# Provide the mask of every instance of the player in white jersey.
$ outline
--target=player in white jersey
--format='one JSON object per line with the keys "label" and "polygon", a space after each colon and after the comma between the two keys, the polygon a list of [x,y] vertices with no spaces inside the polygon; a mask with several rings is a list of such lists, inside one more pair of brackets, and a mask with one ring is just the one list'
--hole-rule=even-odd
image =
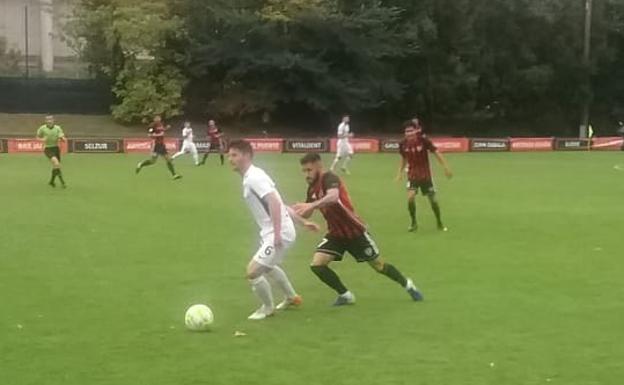
{"label": "player in white jersey", "polygon": [[342,171],[347,174],[351,174],[350,173],[347,167],[348,162],[350,161],[352,157],[354,152],[349,140],[353,135],[350,131],[350,116],[345,114],[342,118],[342,121],[338,127],[337,134],[337,149],[336,156],[330,168],[331,171],[334,171],[335,167],[341,159],[344,159],[341,168]]}
{"label": "player in white jersey", "polygon": [[186,121],[184,125],[182,132],[183,142],[182,146],[179,152],[178,152],[172,156],[172,159],[175,159],[180,156],[186,153],[191,153],[194,159],[195,165],[199,165],[198,151],[194,142],[193,134],[193,130],[191,126],[190,122]]}
{"label": "player in white jersey", "polygon": [[243,196],[260,230],[261,245],[248,264],[246,276],[253,290],[263,305],[247,318],[254,320],[261,320],[273,315],[275,309],[272,292],[267,277],[272,278],[284,293],[285,297],[284,301],[277,305],[278,310],[301,304],[302,299],[296,292],[283,269],[279,266],[283,261],[287,251],[293,244],[296,238],[296,232],[292,218],[303,224],[308,228],[316,231],[320,228],[314,223],[300,217],[291,209],[285,205],[271,178],[261,169],[252,164],[253,150],[249,142],[242,140],[237,140],[230,143],[228,154],[229,160],[234,169],[243,177]]}

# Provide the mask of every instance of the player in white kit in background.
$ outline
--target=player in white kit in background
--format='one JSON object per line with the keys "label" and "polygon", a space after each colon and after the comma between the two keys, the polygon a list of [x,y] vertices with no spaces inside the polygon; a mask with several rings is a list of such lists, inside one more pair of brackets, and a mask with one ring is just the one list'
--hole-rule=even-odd
{"label": "player in white kit in background", "polygon": [[172,159],[175,159],[180,156],[186,153],[191,153],[193,157],[196,166],[199,165],[198,151],[194,142],[193,134],[193,130],[191,126],[190,122],[186,121],[184,125],[182,132],[183,142],[182,146],[179,152],[178,152],[172,156]]}
{"label": "player in white kit in background", "polygon": [[343,115],[342,121],[338,127],[337,134],[337,149],[336,156],[330,168],[331,171],[334,171],[335,167],[341,159],[344,159],[341,168],[342,171],[347,174],[351,174],[350,173],[347,167],[348,162],[350,161],[352,157],[354,152],[349,140],[353,135],[350,131],[350,115]]}
{"label": "player in white kit in background", "polygon": [[237,140],[230,143],[228,154],[229,160],[235,171],[243,176],[243,196],[256,222],[260,228],[261,245],[248,264],[246,276],[254,292],[263,305],[247,318],[254,320],[262,320],[274,314],[275,309],[271,287],[266,277],[272,278],[285,295],[285,300],[276,306],[278,310],[302,304],[302,298],[297,294],[283,269],[279,265],[283,262],[286,252],[293,244],[296,238],[296,233],[292,217],[308,228],[315,231],[319,230],[318,225],[300,217],[291,209],[285,205],[271,178],[261,169],[252,164],[253,150],[249,142],[242,140]]}

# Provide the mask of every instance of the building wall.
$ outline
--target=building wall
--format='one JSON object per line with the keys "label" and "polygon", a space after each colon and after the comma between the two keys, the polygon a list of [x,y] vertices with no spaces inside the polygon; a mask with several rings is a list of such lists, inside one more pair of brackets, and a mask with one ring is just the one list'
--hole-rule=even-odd
{"label": "building wall", "polygon": [[[4,37],[7,41],[8,45],[8,49],[14,49],[24,54],[26,33],[25,28],[25,7],[28,6],[28,32],[29,56],[39,56],[41,51],[41,5],[39,0],[0,0],[0,37]],[[72,11],[71,1],[67,0],[53,0],[53,29],[52,31],[54,56],[58,58],[69,57],[75,57],[76,53],[61,40],[62,26],[67,17]]]}

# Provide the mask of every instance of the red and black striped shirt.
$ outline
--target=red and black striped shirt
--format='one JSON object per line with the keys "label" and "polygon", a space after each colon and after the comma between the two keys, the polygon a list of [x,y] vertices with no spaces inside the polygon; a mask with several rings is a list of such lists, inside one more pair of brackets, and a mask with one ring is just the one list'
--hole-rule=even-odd
{"label": "red and black striped shirt", "polygon": [[366,231],[366,227],[363,221],[356,215],[348,192],[345,185],[339,177],[331,172],[325,172],[319,176],[317,180],[309,186],[307,193],[307,203],[316,201],[324,197],[329,189],[337,188],[339,191],[339,198],[338,202],[328,205],[319,209],[327,222],[328,226],[328,235],[338,238],[347,239],[351,239],[359,237]]}
{"label": "red and black striped shirt", "polygon": [[214,126],[211,127],[209,126],[207,131],[209,139],[212,145],[213,144],[219,144],[222,137],[222,132],[218,127]]}
{"label": "red and black striped shirt", "polygon": [[424,135],[419,135],[410,140],[404,139],[399,146],[399,151],[404,160],[406,161],[408,169],[408,179],[411,181],[430,181],[432,177],[428,153],[437,151],[436,147],[428,137]]}
{"label": "red and black striped shirt", "polygon": [[160,123],[154,123],[150,124],[150,128],[152,135],[160,135],[158,136],[154,136],[155,144],[164,144],[164,135],[165,129],[164,125],[161,121]]}

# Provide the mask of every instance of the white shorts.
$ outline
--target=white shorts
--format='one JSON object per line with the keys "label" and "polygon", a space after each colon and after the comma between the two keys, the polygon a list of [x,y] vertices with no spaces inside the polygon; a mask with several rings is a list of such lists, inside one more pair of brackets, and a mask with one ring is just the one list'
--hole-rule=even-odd
{"label": "white shorts", "polygon": [[183,141],[182,147],[180,151],[186,153],[190,152],[193,153],[197,152],[197,150],[196,145],[192,142],[187,141]]}
{"label": "white shorts", "polygon": [[273,244],[273,240],[265,239],[262,243],[260,247],[257,251],[252,258],[252,260],[261,265],[271,268],[282,263],[288,250],[295,242],[284,239],[283,238],[282,247],[279,249],[277,251]]}
{"label": "white shorts", "polygon": [[337,148],[336,157],[340,158],[353,155],[353,149],[351,145],[348,140],[338,140],[337,144]]}

